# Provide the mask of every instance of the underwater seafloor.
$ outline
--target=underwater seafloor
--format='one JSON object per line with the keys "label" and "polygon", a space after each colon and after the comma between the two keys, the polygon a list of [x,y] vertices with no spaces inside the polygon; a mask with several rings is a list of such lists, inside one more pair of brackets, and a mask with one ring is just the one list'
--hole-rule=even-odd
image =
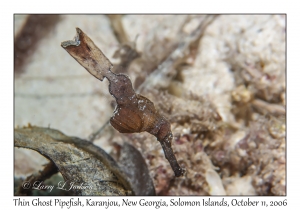
{"label": "underwater seafloor", "polygon": [[[140,152],[146,163],[157,195],[286,195],[286,44],[286,15],[278,15],[117,15],[15,15],[14,123],[16,127],[31,125],[57,129],[67,135],[91,140],[118,161],[118,151],[126,141]],[[73,38],[75,34],[75,27],[81,28],[94,42],[114,65],[112,71],[129,75],[136,91],[151,100],[158,111],[170,121],[173,134],[172,148],[179,163],[186,171],[184,176],[176,178],[156,138],[148,133],[121,134],[107,123],[113,113],[115,104],[114,99],[108,92],[108,80],[101,82],[93,77],[81,66],[60,46],[61,42]],[[24,179],[42,168],[49,161],[34,151],[15,148],[15,179]],[[92,134],[101,128],[96,137]]]}

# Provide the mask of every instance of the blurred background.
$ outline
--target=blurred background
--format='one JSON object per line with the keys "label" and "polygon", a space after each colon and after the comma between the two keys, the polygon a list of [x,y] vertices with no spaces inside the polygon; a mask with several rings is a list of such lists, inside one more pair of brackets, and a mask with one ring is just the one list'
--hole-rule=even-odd
{"label": "blurred background", "polygon": [[[92,141],[113,156],[117,154],[117,146],[127,142],[135,146],[142,154],[147,163],[157,195],[286,195],[285,172],[285,125],[286,85],[285,81],[286,67],[286,15],[280,15],[78,15],[15,15],[14,66],[14,122],[16,127],[32,125],[57,129],[69,136],[74,136]],[[92,76],[81,66],[60,46],[61,42],[72,39],[75,35],[75,27],[81,28],[94,42],[114,65],[113,72],[129,74],[136,90],[153,101],[158,110],[171,121],[174,138],[173,149],[180,164],[188,171],[184,177],[175,179],[159,144],[154,137],[146,133],[136,134],[120,134],[107,123],[113,112],[115,104],[113,98],[109,93],[107,80],[101,82]],[[22,179],[42,168],[49,161],[35,152],[23,149],[15,149],[15,179]]]}

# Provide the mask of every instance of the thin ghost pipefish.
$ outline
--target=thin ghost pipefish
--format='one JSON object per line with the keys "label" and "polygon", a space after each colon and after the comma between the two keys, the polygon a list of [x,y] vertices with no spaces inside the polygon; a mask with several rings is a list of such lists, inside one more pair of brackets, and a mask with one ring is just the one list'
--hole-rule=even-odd
{"label": "thin ghost pipefish", "polygon": [[166,158],[169,162],[174,172],[176,177],[183,175],[184,171],[179,165],[172,149],[171,144],[173,137],[171,130],[170,124],[166,118],[158,113],[153,104],[149,99],[136,93],[133,88],[132,83],[128,76],[124,74],[116,74],[111,71],[113,65],[109,60],[87,35],[80,29],[76,28],[77,33],[73,40],[62,42],[61,45],[70,55],[92,75],[101,81],[105,78],[107,78],[109,82],[109,93],[115,98],[117,105],[110,120],[112,126],[121,133],[137,133],[145,131],[155,136],[162,146]]}

